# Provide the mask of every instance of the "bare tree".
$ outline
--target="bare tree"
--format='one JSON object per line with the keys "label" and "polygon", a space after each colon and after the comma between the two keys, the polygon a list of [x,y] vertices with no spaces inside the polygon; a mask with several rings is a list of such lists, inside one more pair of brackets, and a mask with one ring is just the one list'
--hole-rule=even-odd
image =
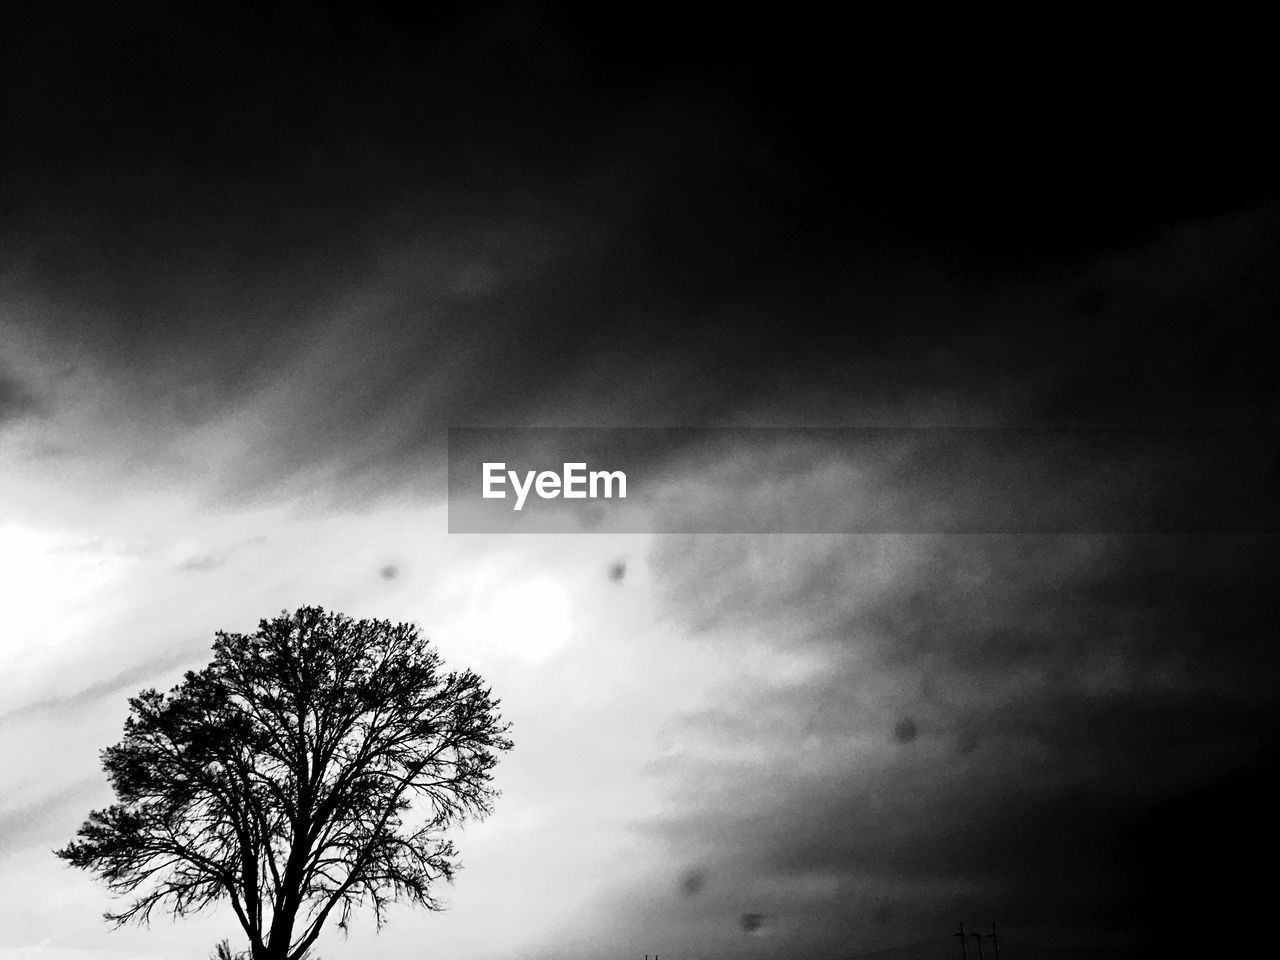
{"label": "bare tree", "polygon": [[492,809],[491,769],[511,743],[490,692],[472,671],[442,673],[440,658],[412,625],[351,618],[311,606],[262,622],[254,635],[217,632],[212,663],[165,694],[149,689],[131,700],[122,740],[102,754],[118,802],[92,813],[75,840],[56,854],[73,865],[96,872],[114,893],[132,898],[110,921],[146,923],[157,907],[179,917],[227,899],[248,938],[252,960],[301,960],[332,915],[344,930],[354,908],[370,905],[380,928],[389,902],[401,899],[436,910],[435,882],[452,880],[458,857],[445,829],[462,820],[486,816]]}

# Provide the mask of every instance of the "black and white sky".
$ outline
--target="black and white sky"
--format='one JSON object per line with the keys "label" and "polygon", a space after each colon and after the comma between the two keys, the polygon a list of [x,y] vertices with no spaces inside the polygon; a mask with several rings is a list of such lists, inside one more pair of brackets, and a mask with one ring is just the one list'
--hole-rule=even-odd
{"label": "black and white sky", "polygon": [[[1270,892],[1241,862],[1275,871],[1275,827],[1268,785],[1277,747],[1277,543],[1274,505],[1249,529],[1132,535],[1123,517],[1167,493],[1158,476],[1119,490],[1108,513],[1079,534],[448,535],[444,475],[449,426],[1232,428],[1273,444],[1277,423],[1277,205],[1264,30],[1245,21],[1123,24],[1073,9],[1058,22],[790,6],[717,12],[692,5],[440,4],[409,13],[375,3],[52,3],[6,5],[0,42],[0,960],[199,957],[236,928],[229,914],[108,933],[103,891],[50,855],[109,794],[96,753],[118,738],[128,696],[206,663],[213,635],[306,603],[421,624],[451,663],[476,666],[503,700],[517,747],[499,766],[497,812],[458,835],[464,867],[441,915],[398,911],[378,937],[369,921],[320,941],[324,958],[832,958],[999,922],[1015,944],[1093,945],[1261,931]],[[758,449],[739,450],[729,471],[682,448],[666,464],[671,483],[765,515],[823,490],[822,504],[859,501],[861,468],[831,449],[799,480]],[[1029,498],[1052,505],[1074,494],[1048,473]],[[1216,508],[1192,498],[1174,505],[1191,518]]]}

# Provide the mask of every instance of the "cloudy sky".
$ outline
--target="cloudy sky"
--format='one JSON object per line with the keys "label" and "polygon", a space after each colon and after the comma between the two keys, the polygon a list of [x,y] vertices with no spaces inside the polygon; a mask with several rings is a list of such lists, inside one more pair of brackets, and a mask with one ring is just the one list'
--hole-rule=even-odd
{"label": "cloudy sky", "polygon": [[[1027,25],[1015,48],[996,41],[1011,25],[826,21],[816,7],[728,20],[673,6],[615,11],[524,3],[442,6],[411,21],[372,4],[216,5],[46,3],[6,9],[0,45],[0,960],[199,957],[237,930],[230,912],[110,933],[103,890],[50,855],[109,794],[97,752],[118,739],[129,696],[207,663],[212,636],[304,604],[421,624],[451,664],[475,666],[502,699],[517,748],[501,762],[497,812],[458,835],[464,866],[441,915],[399,911],[376,937],[371,919],[320,941],[323,958],[835,957],[912,943],[903,956],[954,956],[956,923],[1001,927],[1009,951],[1205,936],[1246,938],[1267,895],[1236,865],[1242,855],[1275,868],[1275,822],[1264,790],[1277,750],[1275,432],[1278,213],[1258,57],[1247,24],[1121,38],[1107,24]],[[807,534],[448,534],[445,490],[448,427],[924,427],[882,464],[825,439],[798,460],[787,446],[648,449],[669,496],[786,529],[800,508]],[[946,532],[921,524],[848,535],[850,513],[907,488],[940,511],[968,509],[963,479],[1000,474],[988,450],[935,446],[938,427],[1235,430],[1268,468],[1242,511],[1124,447],[1108,453],[1105,499],[1081,509],[1079,470],[1038,471],[1009,509],[1086,512],[1069,533],[1007,523]],[[1132,532],[1153,501],[1166,523]]]}

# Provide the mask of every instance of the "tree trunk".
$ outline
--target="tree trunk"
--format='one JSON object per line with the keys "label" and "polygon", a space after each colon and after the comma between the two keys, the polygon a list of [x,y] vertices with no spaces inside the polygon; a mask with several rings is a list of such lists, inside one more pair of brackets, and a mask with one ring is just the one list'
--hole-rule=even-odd
{"label": "tree trunk", "polygon": [[263,954],[263,960],[288,960],[290,947],[292,940],[295,917],[291,910],[280,922],[272,924],[272,931]]}

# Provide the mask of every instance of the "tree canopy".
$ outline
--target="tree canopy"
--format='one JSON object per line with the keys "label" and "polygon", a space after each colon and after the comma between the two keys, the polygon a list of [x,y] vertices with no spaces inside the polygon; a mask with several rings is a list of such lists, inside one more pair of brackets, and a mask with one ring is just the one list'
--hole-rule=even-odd
{"label": "tree canopy", "polygon": [[380,928],[387,904],[398,899],[439,910],[435,885],[452,879],[459,860],[446,830],[456,822],[487,816],[497,795],[490,778],[499,754],[512,746],[492,694],[472,671],[444,672],[439,656],[412,624],[354,619],[313,606],[261,622],[254,634],[217,632],[212,662],[165,694],[149,688],[131,700],[122,740],[101,754],[117,802],[91,814],[74,841],[55,853],[72,865],[93,871],[128,902],[107,920],[145,923],[158,908],[179,917],[226,899],[248,938],[252,960],[300,960],[332,915],[343,929],[354,909],[369,905]]}

